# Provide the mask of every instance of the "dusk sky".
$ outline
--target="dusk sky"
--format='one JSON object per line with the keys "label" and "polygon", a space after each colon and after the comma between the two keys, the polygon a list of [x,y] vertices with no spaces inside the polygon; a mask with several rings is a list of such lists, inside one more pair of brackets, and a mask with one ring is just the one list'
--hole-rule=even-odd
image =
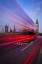
{"label": "dusk sky", "polygon": [[[31,28],[34,28],[36,26],[34,25],[33,21],[36,22],[36,19],[38,19],[39,22],[39,25],[40,27],[39,27],[39,31],[42,32],[42,28],[41,27],[42,27],[42,21],[41,21],[42,20],[42,0],[0,0],[0,33],[2,31],[2,28],[4,28],[4,27],[6,24],[9,25],[9,26],[12,29],[14,28],[14,25],[16,25],[16,28],[19,27],[19,29],[21,28],[21,29],[24,28],[26,25],[27,27],[30,26]],[[30,24],[32,24],[32,26]],[[31,23],[32,20],[32,23]],[[18,4],[20,4],[18,5]],[[27,12],[25,13],[25,12]],[[27,15],[27,14],[29,14]],[[28,15],[30,15],[28,16]],[[29,17],[30,16],[30,18]],[[30,19],[30,18],[32,18]],[[20,5],[20,6],[19,5]],[[24,11],[23,11],[24,10]],[[33,27],[34,26],[34,27]]]}
{"label": "dusk sky", "polygon": [[35,23],[36,21],[37,18],[39,22],[39,32],[42,32],[42,0],[16,0],[21,6],[25,11],[32,19]]}

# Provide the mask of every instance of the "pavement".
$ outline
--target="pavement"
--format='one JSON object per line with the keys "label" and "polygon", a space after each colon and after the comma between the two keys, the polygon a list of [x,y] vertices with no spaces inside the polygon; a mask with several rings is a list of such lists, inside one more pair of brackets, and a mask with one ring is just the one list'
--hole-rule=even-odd
{"label": "pavement", "polygon": [[42,45],[39,53],[39,55],[37,61],[37,63],[35,64],[42,64]]}

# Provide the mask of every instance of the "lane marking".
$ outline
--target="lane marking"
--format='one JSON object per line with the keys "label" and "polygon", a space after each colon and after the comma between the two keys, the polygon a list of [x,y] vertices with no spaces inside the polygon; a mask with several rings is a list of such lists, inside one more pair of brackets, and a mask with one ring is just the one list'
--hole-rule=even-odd
{"label": "lane marking", "polygon": [[34,42],[38,41],[40,39],[36,39]]}
{"label": "lane marking", "polygon": [[[7,42],[8,43],[0,44],[1,47],[2,45],[6,45],[14,42],[14,44],[21,44],[22,39],[21,40],[13,41],[12,42]],[[15,42],[17,42],[17,43],[15,43]],[[20,43],[18,43],[18,42],[20,42]],[[17,41],[19,41],[17,42]]]}
{"label": "lane marking", "polygon": [[[11,41],[13,42],[9,42],[2,44],[0,44],[0,46],[12,43],[14,42],[14,44],[20,44],[16,41]],[[18,43],[15,43],[16,42]]]}
{"label": "lane marking", "polygon": [[12,43],[15,41],[7,43],[1,44],[0,45],[0,46]]}
{"label": "lane marking", "polygon": [[[21,41],[25,39],[20,39],[22,40],[19,40],[11,42],[6,43],[2,44],[0,44],[0,46],[9,44],[14,42],[15,45],[16,43],[15,42],[19,41],[21,45]],[[36,42],[38,40],[37,38]],[[28,42],[27,40],[26,42]],[[17,44],[19,44],[18,42]],[[24,40],[24,42],[25,42],[25,41]],[[33,41],[32,42],[33,44]],[[28,46],[27,45],[27,47],[28,47]]]}
{"label": "lane marking", "polygon": [[[12,43],[16,44],[15,42],[17,42],[17,41],[11,41],[13,42],[3,43],[5,44],[0,44],[0,46],[5,45]],[[22,40],[17,40],[20,41]],[[18,44],[19,44],[18,42],[17,45]]]}
{"label": "lane marking", "polygon": [[30,44],[21,50],[22,52],[24,50],[33,44],[33,42],[30,43]]}
{"label": "lane marking", "polygon": [[38,43],[38,46],[37,44],[35,48],[30,55],[26,60],[24,63],[25,64],[32,64],[32,63],[34,59],[37,54],[37,53],[40,48],[42,40],[41,39]]}

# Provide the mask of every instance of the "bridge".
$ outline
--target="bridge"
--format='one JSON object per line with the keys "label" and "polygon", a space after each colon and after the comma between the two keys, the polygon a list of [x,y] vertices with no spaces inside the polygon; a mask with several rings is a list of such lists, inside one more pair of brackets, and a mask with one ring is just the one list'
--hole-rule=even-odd
{"label": "bridge", "polygon": [[[7,26],[6,24],[5,28],[5,32],[4,29],[2,33],[0,33],[1,36],[0,37],[0,64],[36,64],[36,63],[40,49],[42,42],[41,44],[42,40],[42,37],[41,36],[37,36],[36,33],[36,24],[34,22],[29,16],[22,8],[16,1],[17,0],[4,0],[4,3],[3,0],[0,0],[0,7],[1,11],[0,12],[0,16],[2,17],[1,21],[7,23],[6,22],[6,20],[8,25],[9,23],[9,26]],[[11,28],[10,31],[8,29],[10,25]],[[5,25],[4,23],[2,24]],[[14,25],[14,29],[13,27]]]}

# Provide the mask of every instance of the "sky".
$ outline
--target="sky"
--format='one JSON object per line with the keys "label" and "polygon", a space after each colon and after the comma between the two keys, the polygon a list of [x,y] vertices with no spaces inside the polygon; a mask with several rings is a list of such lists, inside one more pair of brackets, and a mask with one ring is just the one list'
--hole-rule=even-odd
{"label": "sky", "polygon": [[[32,28],[36,27],[35,26],[34,21],[35,23],[37,18],[39,22],[39,24],[40,28],[39,26],[39,31],[42,32],[42,27],[41,29],[42,25],[42,20],[41,22],[42,18],[42,0],[0,0],[0,30],[1,32],[3,27],[4,28],[6,24],[12,29],[14,28],[14,24],[15,25],[17,29],[21,29],[25,27],[25,28],[29,26]],[[30,23],[31,24],[33,25],[31,27]],[[28,17],[28,15],[29,15],[29,16]],[[33,22],[31,22],[31,21],[32,21]]]}
{"label": "sky", "polygon": [[42,0],[16,0],[21,6],[25,11],[31,18],[35,23],[36,21],[36,19],[38,19],[39,25],[39,32],[41,32],[42,34]]}

